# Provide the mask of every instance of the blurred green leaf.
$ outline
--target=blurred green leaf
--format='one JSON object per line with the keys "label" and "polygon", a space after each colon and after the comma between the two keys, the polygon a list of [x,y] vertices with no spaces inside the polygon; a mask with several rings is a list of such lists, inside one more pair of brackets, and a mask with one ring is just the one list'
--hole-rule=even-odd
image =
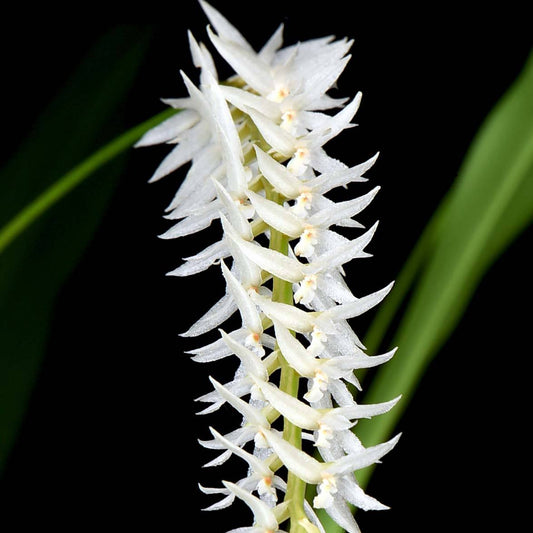
{"label": "blurred green leaf", "polygon": [[[489,114],[469,148],[454,185],[441,202],[399,275],[396,286],[382,305],[364,341],[373,350],[381,344],[403,302],[409,298],[391,344],[400,348],[394,359],[377,371],[364,397],[365,403],[381,402],[402,394],[402,400],[392,411],[375,419],[358,421],[357,434],[365,445],[372,445],[390,438],[427,366],[454,329],[486,271],[533,219],[533,55],[530,56],[521,74]],[[358,473],[358,481],[363,487],[367,485],[373,470],[370,466]],[[339,527],[326,517],[327,533],[342,531]]]}
{"label": "blurred green leaf", "polygon": [[[123,165],[123,159],[116,159],[68,195],[68,201],[59,202],[36,221],[30,217],[33,224],[0,255],[0,406],[0,469],[4,466],[22,420],[44,352],[56,294],[91,238],[110,198]],[[124,128],[120,120],[121,104],[133,82],[148,45],[150,30],[146,27],[122,26],[113,29],[98,40],[57,96],[30,130],[30,135],[0,173],[0,227],[4,227],[46,190],[60,189],[35,214],[40,215],[82,180],[68,172],[78,164]],[[55,180],[65,175],[73,182],[58,187]],[[76,356],[76,346],[72,346],[72,356]],[[104,157],[99,164],[109,160]]]}
{"label": "blurred green leaf", "polygon": [[533,56],[530,56],[523,72],[488,116],[473,142],[465,158],[454,186],[443,202],[432,223],[433,235],[425,252],[427,259],[392,343],[400,348],[394,359],[378,371],[365,397],[365,402],[376,402],[403,393],[403,399],[392,412],[375,419],[370,424],[363,420],[358,426],[358,435],[369,445],[385,439],[390,435],[430,361],[451,333],[460,318],[484,274],[493,262],[533,219]]}
{"label": "blurred green leaf", "polygon": [[0,231],[0,254],[16,238],[43,214],[79,184],[102,166],[132,146],[145,132],[176,112],[174,109],[168,109],[130,129],[101,148],[61,177],[30,203],[17,213]]}

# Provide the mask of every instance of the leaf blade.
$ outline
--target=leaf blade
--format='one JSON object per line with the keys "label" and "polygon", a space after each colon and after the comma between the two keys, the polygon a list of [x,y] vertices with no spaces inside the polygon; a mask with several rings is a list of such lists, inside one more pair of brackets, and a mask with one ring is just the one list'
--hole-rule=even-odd
{"label": "leaf blade", "polygon": [[[5,246],[25,228],[24,234],[4,250],[0,258],[0,420],[0,470],[4,467],[20,426],[44,352],[56,294],[91,238],[111,196],[123,162],[117,160],[96,175],[94,179],[73,191],[88,170],[94,171],[97,165],[83,165],[79,168],[50,195],[47,200],[30,209],[30,215],[10,228]],[[30,135],[0,173],[0,215],[2,222],[9,221],[48,186],[54,190],[55,180],[98,146],[106,136],[115,134],[120,121],[120,113],[115,113],[135,77],[148,45],[149,29],[122,26],[113,29],[97,42],[66,85],[30,131]],[[69,202],[56,202],[70,191]],[[28,221],[35,222],[28,228]]]}
{"label": "leaf blade", "polygon": [[[388,413],[371,424],[364,421],[358,426],[359,436],[370,444],[387,438],[408,405],[408,401],[428,364],[451,333],[485,272],[495,259],[533,218],[533,195],[520,195],[521,187],[530,187],[533,180],[533,122],[529,117],[533,116],[533,102],[529,96],[533,91],[533,56],[531,56],[523,72],[485,121],[468,153],[450,197],[436,245],[411,299],[392,343],[400,347],[398,357],[378,372],[367,393],[367,401],[373,401],[401,390],[404,397],[393,413]],[[512,215],[512,223],[501,226],[501,221]],[[511,128],[514,135],[508,135]]]}

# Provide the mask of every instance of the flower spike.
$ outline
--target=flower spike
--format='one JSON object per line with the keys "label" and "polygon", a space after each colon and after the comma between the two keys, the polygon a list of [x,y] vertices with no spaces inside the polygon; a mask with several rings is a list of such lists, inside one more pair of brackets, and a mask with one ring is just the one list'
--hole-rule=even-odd
{"label": "flower spike", "polygon": [[[181,184],[163,215],[174,224],[159,237],[169,239],[192,235],[216,225],[222,229],[222,237],[188,258],[168,275],[185,277],[219,265],[226,293],[181,335],[189,338],[219,331],[220,338],[188,351],[194,361],[207,363],[234,356],[238,364],[233,378],[223,383],[209,376],[213,389],[195,399],[208,405],[197,414],[209,417],[226,404],[241,415],[241,426],[224,434],[210,426],[211,439],[198,442],[218,454],[203,466],[217,467],[234,455],[247,464],[237,481],[221,481],[219,488],[199,487],[203,493],[220,498],[205,509],[219,511],[240,498],[253,513],[252,524],[231,531],[245,533],[326,533],[315,511],[321,508],[348,533],[360,533],[349,505],[365,510],[388,508],[360,488],[353,471],[378,463],[396,445],[399,435],[382,444],[365,447],[355,435],[358,420],[389,412],[401,398],[377,404],[359,404],[353,396],[351,386],[361,390],[356,371],[383,364],[395,355],[396,348],[380,355],[370,355],[353,330],[351,321],[380,303],[392,289],[393,283],[365,296],[354,296],[346,280],[344,264],[372,256],[367,250],[378,227],[377,222],[366,228],[355,219],[374,199],[381,187],[377,185],[357,196],[334,202],[327,194],[333,190],[367,182],[366,174],[377,161],[379,153],[352,168],[326,153],[327,142],[350,129],[363,97],[360,91],[352,98],[334,98],[330,93],[350,59],[351,40],[329,36],[283,46],[283,24],[257,52],[237,28],[205,0],[199,2],[208,19],[206,44],[188,33],[192,62],[198,70],[198,84],[181,71],[186,96],[162,101],[179,111],[139,139],[137,147],[166,144],[172,147],[149,180],[155,182],[188,166]],[[216,65],[218,55],[236,72],[226,80],[220,80]],[[306,484],[316,485],[316,497],[305,500]],[[360,232],[350,238],[338,229]]]}

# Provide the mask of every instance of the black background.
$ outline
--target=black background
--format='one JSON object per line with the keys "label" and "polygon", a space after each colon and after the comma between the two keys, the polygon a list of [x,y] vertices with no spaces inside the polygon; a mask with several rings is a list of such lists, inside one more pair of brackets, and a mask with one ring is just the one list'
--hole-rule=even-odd
{"label": "black background", "polygon": [[[132,152],[112,202],[91,245],[58,298],[47,354],[18,440],[1,482],[0,525],[12,532],[34,523],[61,531],[77,531],[87,527],[141,528],[147,531],[222,531],[251,523],[249,512],[241,506],[216,513],[199,512],[214,500],[200,493],[196,483],[215,484],[223,473],[200,468],[212,456],[197,444],[222,417],[234,418],[229,408],[216,415],[197,417],[194,398],[209,390],[208,373],[222,380],[236,367],[230,360],[207,366],[192,363],[183,351],[203,343],[177,336],[223,294],[223,283],[217,269],[189,279],[165,277],[166,273],[218,235],[217,230],[177,241],[163,241],[157,238],[170,224],[161,217],[179,182],[180,174],[148,186],[147,180],[166,151],[146,148]],[[377,289],[394,279],[427,220],[454,179],[463,156],[483,118],[520,71],[533,42],[525,13],[508,3],[495,9],[439,4],[428,7],[331,1],[311,7],[309,3],[272,1],[267,3],[215,2],[257,49],[283,21],[287,43],[332,34],[354,38],[353,57],[339,84],[338,95],[350,96],[361,89],[364,99],[356,120],[359,126],[331,144],[331,152],[353,165],[380,151],[381,155],[370,176],[383,189],[360,220],[368,224],[379,218],[380,227],[372,245],[373,258],[359,268],[361,295]],[[519,306],[530,294],[529,230],[523,234],[486,275],[458,328],[429,369],[398,429],[404,432],[399,445],[380,465],[367,491],[391,507],[391,511],[359,514],[362,532],[513,529],[526,515],[521,477],[530,463],[527,456],[526,370],[530,311]],[[127,103],[128,117],[132,125],[164,109],[158,98],[184,96],[179,68],[196,77],[188,53],[187,28],[204,41],[206,19],[194,1],[164,6],[152,3],[136,12],[129,6],[110,14],[109,7],[92,5],[90,12],[49,11],[24,19],[18,14],[3,36],[5,155],[14,149],[39,111],[51,98],[97,36],[117,24],[153,25],[150,51]],[[363,330],[371,316],[355,325]]]}

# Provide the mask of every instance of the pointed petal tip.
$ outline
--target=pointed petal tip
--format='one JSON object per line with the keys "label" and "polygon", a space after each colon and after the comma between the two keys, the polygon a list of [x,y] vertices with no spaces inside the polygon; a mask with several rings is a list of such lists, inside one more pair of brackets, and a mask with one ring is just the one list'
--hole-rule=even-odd
{"label": "pointed petal tip", "polygon": [[197,44],[197,41],[194,36],[191,30],[189,28],[187,31],[187,35],[189,43],[193,43]]}
{"label": "pointed petal tip", "polygon": [[172,238],[168,233],[168,231],[158,235],[157,236],[159,239],[168,240]]}
{"label": "pointed petal tip", "polygon": [[143,147],[148,145],[146,142],[145,144],[145,140],[143,135],[133,146],[135,148]]}
{"label": "pointed petal tip", "polygon": [[[179,272],[179,268],[181,267],[177,267],[177,268],[173,270],[166,273],[165,272],[165,276],[182,277],[184,277],[184,275]],[[187,274],[185,275],[189,275],[191,274]]]}
{"label": "pointed petal tip", "polygon": [[213,386],[217,391],[220,389],[225,389],[225,387],[219,382],[216,379],[209,375],[208,378],[211,383]]}

